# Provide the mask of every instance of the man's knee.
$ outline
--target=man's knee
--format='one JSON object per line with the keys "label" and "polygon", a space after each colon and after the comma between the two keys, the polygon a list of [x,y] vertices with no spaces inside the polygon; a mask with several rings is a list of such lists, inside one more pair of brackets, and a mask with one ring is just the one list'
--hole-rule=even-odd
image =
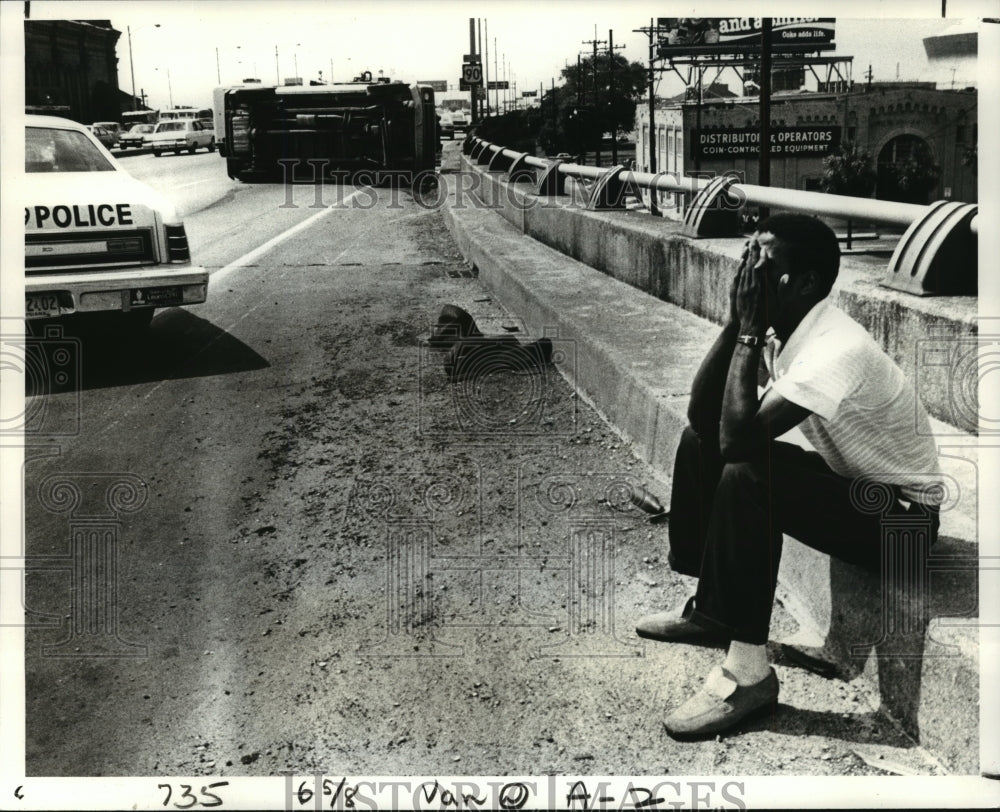
{"label": "man's knee", "polygon": [[765,458],[761,457],[745,461],[726,463],[723,467],[718,488],[722,490],[741,491],[759,487],[767,482],[767,468]]}

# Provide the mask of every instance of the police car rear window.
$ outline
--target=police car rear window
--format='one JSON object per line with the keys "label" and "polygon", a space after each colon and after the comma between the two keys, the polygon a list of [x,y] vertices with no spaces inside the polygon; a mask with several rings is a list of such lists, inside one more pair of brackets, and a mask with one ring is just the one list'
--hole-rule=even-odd
{"label": "police car rear window", "polygon": [[25,127],[25,173],[115,171],[114,167],[86,135],[78,131],[35,127]]}

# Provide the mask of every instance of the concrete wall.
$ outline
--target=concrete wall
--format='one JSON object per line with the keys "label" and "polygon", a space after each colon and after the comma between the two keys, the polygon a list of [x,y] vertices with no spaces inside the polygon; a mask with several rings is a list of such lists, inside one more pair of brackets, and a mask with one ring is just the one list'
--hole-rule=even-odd
{"label": "concrete wall", "polygon": [[[681,235],[681,224],[651,217],[643,211],[586,212],[583,195],[568,182],[568,196],[547,200],[534,196],[532,183],[508,183],[501,172],[487,172],[465,158],[465,165],[473,174],[463,174],[458,204],[490,206],[525,234],[573,258],[670,303],[721,324],[727,315],[729,290],[744,238],[698,239]],[[967,431],[974,430],[977,411],[975,400],[977,370],[968,355],[974,346],[978,303],[975,297],[920,297],[881,287],[890,256],[880,255],[843,255],[840,276],[833,292],[837,304],[869,330],[917,386],[926,407],[934,417]]]}

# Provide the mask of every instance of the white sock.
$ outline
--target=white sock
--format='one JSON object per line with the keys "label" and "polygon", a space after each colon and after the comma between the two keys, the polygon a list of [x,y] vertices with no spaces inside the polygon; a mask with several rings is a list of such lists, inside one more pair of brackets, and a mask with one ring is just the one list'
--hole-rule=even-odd
{"label": "white sock", "polygon": [[754,645],[734,640],[730,644],[723,667],[733,675],[739,685],[748,686],[758,683],[769,675],[770,669],[765,645]]}

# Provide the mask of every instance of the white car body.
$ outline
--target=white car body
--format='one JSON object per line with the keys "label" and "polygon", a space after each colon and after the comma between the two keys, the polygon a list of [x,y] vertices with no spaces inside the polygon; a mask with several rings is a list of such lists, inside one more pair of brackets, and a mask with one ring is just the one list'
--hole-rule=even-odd
{"label": "white car body", "polygon": [[[65,119],[41,116],[26,116],[26,183],[22,186],[25,209],[25,272],[26,318],[33,320],[82,313],[149,310],[159,307],[202,303],[207,297],[208,271],[191,263],[184,226],[171,203],[156,191],[131,176],[83,126]],[[99,156],[79,142],[81,136],[91,143]]]}
{"label": "white car body", "polygon": [[213,128],[202,121],[194,119],[175,119],[158,122],[154,131],[144,137],[144,145],[152,149],[155,156],[172,151],[178,154],[183,151],[195,152],[198,148],[204,148],[211,152],[215,150],[215,133]]}

